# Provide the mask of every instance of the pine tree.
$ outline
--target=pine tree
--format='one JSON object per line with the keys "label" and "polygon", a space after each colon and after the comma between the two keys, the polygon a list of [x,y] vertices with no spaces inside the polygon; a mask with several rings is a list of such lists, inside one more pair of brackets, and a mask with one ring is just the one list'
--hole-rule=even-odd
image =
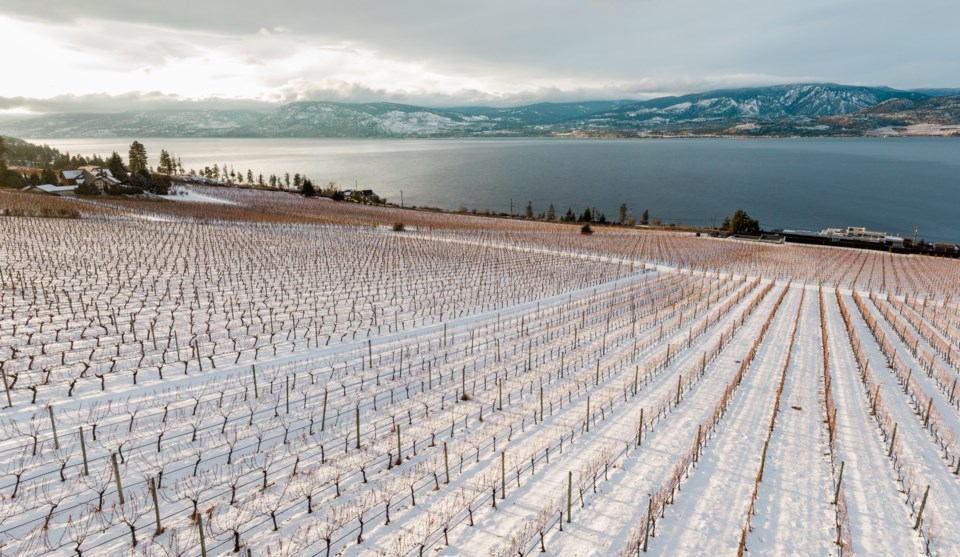
{"label": "pine tree", "polygon": [[725,227],[728,231],[734,234],[758,234],[760,231],[759,221],[755,219],[750,218],[748,214],[742,210],[737,210],[729,221]]}
{"label": "pine tree", "polygon": [[41,174],[39,178],[39,182],[43,184],[57,184],[58,180],[57,175],[49,165],[44,167]]}
{"label": "pine tree", "polygon": [[132,174],[139,174],[145,176],[149,176],[148,167],[148,158],[145,146],[138,141],[134,141],[130,146],[128,156],[129,160],[128,165],[129,169]]}
{"label": "pine tree", "polygon": [[572,210],[572,208],[568,207],[568,209],[563,218],[563,221],[570,222],[572,222],[576,220],[576,216]]}
{"label": "pine tree", "polygon": [[534,218],[533,217],[533,211],[532,202],[528,200],[528,203],[525,210],[525,218],[530,219]]}
{"label": "pine tree", "polygon": [[548,208],[546,215],[546,219],[549,221],[554,221],[556,218],[555,209],[553,204],[551,203]]}
{"label": "pine tree", "polygon": [[649,211],[645,209],[642,214],[640,224],[643,225],[648,225],[649,223]]}
{"label": "pine tree", "polygon": [[120,155],[114,151],[106,162],[106,168],[117,178],[121,180],[126,180],[128,177],[128,171]]}
{"label": "pine tree", "polygon": [[254,176],[251,169],[248,169],[246,177],[248,183],[252,185],[254,182]]}
{"label": "pine tree", "polygon": [[621,203],[619,210],[619,224],[625,224],[627,219],[628,207],[626,203]]}
{"label": "pine tree", "polygon": [[172,162],[169,154],[166,150],[162,149],[161,150],[159,158],[158,171],[162,173],[171,173]]}
{"label": "pine tree", "polygon": [[287,172],[284,175],[284,182],[286,187],[289,188],[291,185],[291,179],[290,174],[291,173]]}
{"label": "pine tree", "polygon": [[302,195],[308,197],[312,197],[316,195],[316,190],[311,180],[305,179],[303,182],[301,191]]}
{"label": "pine tree", "polygon": [[593,218],[593,213],[589,207],[584,209],[579,219],[580,222],[592,222]]}

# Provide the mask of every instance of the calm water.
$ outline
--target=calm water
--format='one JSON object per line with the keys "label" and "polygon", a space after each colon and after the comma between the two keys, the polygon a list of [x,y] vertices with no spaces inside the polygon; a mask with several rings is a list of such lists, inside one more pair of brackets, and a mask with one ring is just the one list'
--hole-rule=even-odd
{"label": "calm water", "polygon": [[[404,205],[509,210],[512,197],[514,210],[521,214],[529,199],[537,213],[553,203],[559,216],[569,207],[579,213],[586,206],[596,207],[613,220],[624,201],[638,217],[644,209],[666,222],[707,224],[743,207],[765,227],[816,229],[857,225],[912,237],[915,224],[920,226],[920,236],[931,241],[960,241],[960,140],[945,138],[873,139],[574,140],[566,139],[363,140],[292,139],[142,139],[155,165],[161,147],[180,156],[185,169],[226,164],[263,175],[301,172],[319,183],[336,182],[343,188],[371,189],[397,203],[402,189]],[[32,140],[75,153],[107,155],[115,150],[125,156],[131,139]]]}

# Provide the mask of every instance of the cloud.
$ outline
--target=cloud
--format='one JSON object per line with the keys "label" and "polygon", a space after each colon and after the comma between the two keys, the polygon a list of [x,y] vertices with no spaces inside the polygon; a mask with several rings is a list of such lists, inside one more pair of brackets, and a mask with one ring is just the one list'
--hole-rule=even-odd
{"label": "cloud", "polygon": [[307,98],[364,102],[378,100],[447,106],[471,104],[512,105],[526,102],[649,97],[719,88],[805,81],[828,81],[901,87],[958,85],[960,40],[952,25],[960,16],[960,4],[950,0],[918,0],[926,9],[903,11],[897,0],[806,0],[802,2],[771,2],[767,0],[541,0],[470,3],[430,0],[388,3],[377,0],[284,0],[264,12],[258,0],[235,0],[226,11],[220,3],[170,0],[161,4],[107,0],[5,0],[0,22],[0,52],[29,51],[29,56],[7,56],[4,74],[25,77],[5,81],[0,92],[10,98],[51,100],[33,105],[67,109],[83,104],[62,102],[67,98],[88,99],[91,107],[119,108],[209,102],[213,99],[274,103]]}
{"label": "cloud", "polygon": [[190,99],[176,95],[154,91],[155,92],[131,92],[118,95],[100,94],[76,95],[61,95],[43,99],[20,97],[0,97],[0,111],[6,111],[13,114],[47,114],[89,112],[94,113],[111,113],[131,111],[166,110],[248,110],[267,112],[275,107],[272,103],[251,99],[226,99],[222,98]]}

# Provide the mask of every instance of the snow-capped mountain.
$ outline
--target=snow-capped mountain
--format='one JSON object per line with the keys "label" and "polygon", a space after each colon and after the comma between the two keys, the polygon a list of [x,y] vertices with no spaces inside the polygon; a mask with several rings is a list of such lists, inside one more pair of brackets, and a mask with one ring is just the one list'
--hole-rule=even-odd
{"label": "snow-capped mountain", "polygon": [[[284,105],[267,114],[245,111],[172,111],[55,115],[0,123],[0,133],[22,137],[458,137],[501,135],[558,135],[562,134],[626,136],[660,134],[789,135],[855,135],[865,133],[866,127],[844,116],[863,113],[889,102],[903,111],[930,110],[931,95],[880,87],[864,87],[829,84],[802,84],[725,90],[640,101],[595,101],[571,103],[544,103],[508,108],[477,107],[440,109],[390,103],[297,102]],[[955,111],[940,111],[946,124],[960,124],[960,118]]]}
{"label": "snow-capped mountain", "polygon": [[580,127],[584,129],[630,129],[634,128],[666,130],[683,128],[697,130],[722,129],[739,124],[787,121],[797,123],[810,122],[822,117],[847,114],[867,108],[889,99],[924,100],[926,95],[883,88],[858,87],[828,84],[802,84],[715,91],[678,97],[666,97],[626,105],[614,110],[592,114],[580,120]]}

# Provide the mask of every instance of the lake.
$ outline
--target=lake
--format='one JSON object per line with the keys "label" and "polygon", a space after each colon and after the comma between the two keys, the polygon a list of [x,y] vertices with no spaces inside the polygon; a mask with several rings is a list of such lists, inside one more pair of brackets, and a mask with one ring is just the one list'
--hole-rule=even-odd
{"label": "lake", "polygon": [[[863,226],[909,237],[919,225],[919,237],[931,241],[960,242],[960,140],[948,138],[754,139],[429,139],[203,139],[141,138],[155,165],[161,148],[179,156],[185,169],[227,164],[239,171],[268,175],[301,172],[317,183],[337,182],[341,188],[371,189],[391,201],[407,205],[510,211],[522,213],[529,199],[537,213],[553,203],[559,217],[570,207],[577,213],[589,206],[604,212],[608,219],[617,219],[619,205],[626,202],[635,216],[649,209],[650,217],[680,224],[707,225],[742,207],[765,228],[821,229],[827,227]],[[132,139],[31,139],[72,153],[108,155],[115,150],[125,157]]]}

